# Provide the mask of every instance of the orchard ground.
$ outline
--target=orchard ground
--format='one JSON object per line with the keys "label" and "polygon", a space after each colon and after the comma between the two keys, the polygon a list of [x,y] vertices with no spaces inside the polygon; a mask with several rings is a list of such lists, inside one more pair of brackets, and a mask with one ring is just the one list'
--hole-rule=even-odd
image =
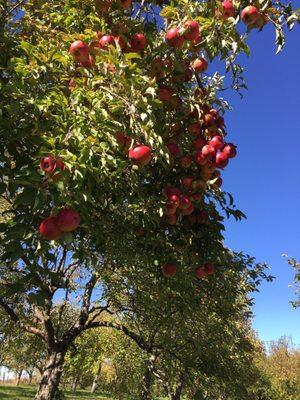
{"label": "orchard ground", "polygon": [[[35,386],[23,385],[18,387],[13,385],[0,385],[0,400],[25,400],[34,399],[35,394],[37,389]],[[65,391],[66,400],[77,400],[75,399],[84,400],[118,400],[115,398],[113,398],[108,395],[102,394],[92,394],[87,390],[78,390],[75,395],[69,391]],[[124,396],[123,400],[131,400],[133,399]]]}

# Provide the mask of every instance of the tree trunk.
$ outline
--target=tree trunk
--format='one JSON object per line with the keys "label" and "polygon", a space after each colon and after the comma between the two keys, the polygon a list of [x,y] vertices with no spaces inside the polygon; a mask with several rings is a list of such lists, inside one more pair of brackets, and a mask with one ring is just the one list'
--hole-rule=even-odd
{"label": "tree trunk", "polygon": [[58,388],[63,370],[63,365],[65,356],[65,352],[54,352],[50,354],[50,355],[46,363],[46,366],[43,372],[38,391],[35,397],[35,400],[53,400],[56,392]]}
{"label": "tree trunk", "polygon": [[153,382],[153,374],[154,368],[155,356],[152,355],[147,362],[145,372],[142,381],[142,388],[141,399],[144,400],[151,400],[152,398],[151,394],[151,390]]}
{"label": "tree trunk", "polygon": [[20,384],[21,379],[23,371],[24,370],[20,370],[19,372],[18,370],[17,377],[17,386],[21,385]]}
{"label": "tree trunk", "polygon": [[98,368],[95,376],[93,382],[91,389],[91,393],[94,393],[96,390],[98,386],[98,382],[100,377],[102,366],[102,361],[103,360],[99,361]]}
{"label": "tree trunk", "polygon": [[76,375],[72,381],[71,386],[71,390],[74,394],[76,392],[77,388],[78,381],[78,377]]}
{"label": "tree trunk", "polygon": [[33,371],[27,371],[28,375],[28,383],[31,384],[32,382],[33,375]]}

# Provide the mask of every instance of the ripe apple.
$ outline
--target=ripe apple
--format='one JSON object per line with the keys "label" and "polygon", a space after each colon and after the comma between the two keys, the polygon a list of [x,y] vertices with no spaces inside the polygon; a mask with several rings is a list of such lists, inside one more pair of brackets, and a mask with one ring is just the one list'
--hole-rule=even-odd
{"label": "ripe apple", "polygon": [[143,145],[135,145],[134,147],[129,150],[129,157],[134,163],[135,164],[139,166],[144,166],[148,164],[151,160],[152,156],[151,149],[149,146]]}
{"label": "ripe apple", "polygon": [[180,154],[180,150],[179,146],[175,143],[169,143],[165,146],[167,146],[169,153],[170,157],[176,157]]}
{"label": "ripe apple", "polygon": [[212,114],[208,113],[203,116],[203,124],[207,127],[212,127],[216,122],[215,118]]}
{"label": "ripe apple", "polygon": [[80,62],[80,66],[87,68],[92,68],[95,64],[95,60],[93,56],[91,55],[90,54],[88,58],[81,61]]}
{"label": "ripe apple", "polygon": [[167,263],[162,266],[163,274],[167,277],[172,277],[176,275],[177,271],[177,265],[173,263]]}
{"label": "ripe apple", "polygon": [[179,197],[180,197],[182,193],[181,192],[179,188],[172,186],[168,186],[164,188],[164,195],[168,198],[169,198],[170,200],[171,196],[175,195]]}
{"label": "ripe apple", "polygon": [[222,14],[224,19],[233,18],[235,17],[236,12],[234,7],[231,1],[232,0],[224,0],[222,3],[223,10]]}
{"label": "ripe apple", "polygon": [[208,66],[208,62],[203,58],[198,58],[200,59],[196,59],[193,63],[192,66],[196,73],[202,73],[207,70]]}
{"label": "ripe apple", "polygon": [[158,96],[160,100],[166,102],[170,102],[172,98],[173,92],[174,91],[170,88],[166,87],[160,87],[158,90]]}
{"label": "ripe apple", "polygon": [[177,221],[177,217],[176,214],[172,214],[174,215],[168,215],[167,218],[167,223],[170,225],[176,225]]}
{"label": "ripe apple", "polygon": [[216,150],[213,146],[209,145],[205,145],[202,149],[201,151],[202,155],[208,159],[208,160],[214,158],[216,154]]}
{"label": "ripe apple", "polygon": [[88,59],[90,50],[89,46],[84,42],[80,40],[79,40],[72,43],[69,50],[70,53],[76,61],[83,61],[86,59]]}
{"label": "ripe apple", "polygon": [[223,128],[225,123],[224,120],[225,119],[221,116],[220,116],[215,119],[215,123],[218,128]]}
{"label": "ripe apple", "polygon": [[168,215],[172,215],[176,213],[176,210],[178,208],[174,205],[170,204],[166,204],[165,209],[165,214]]}
{"label": "ripe apple", "polygon": [[183,209],[181,209],[181,214],[185,216],[190,215],[194,212],[195,208],[193,204],[189,204],[191,205],[187,208]]}
{"label": "ripe apple", "polygon": [[230,143],[226,144],[222,151],[223,153],[227,155],[228,158],[234,158],[236,155],[237,154],[236,147],[234,144]]}
{"label": "ripe apple", "polygon": [[180,202],[179,196],[174,194],[172,195],[168,198],[169,202],[169,204],[177,208],[179,206]]}
{"label": "ripe apple", "polygon": [[165,38],[170,47],[179,48],[184,44],[184,38],[185,37],[181,36],[179,29],[176,27],[171,29],[165,34]]}
{"label": "ripe apple", "polygon": [[62,171],[65,170],[66,167],[63,161],[60,157],[56,157],[56,168]]}
{"label": "ripe apple", "polygon": [[214,264],[207,262],[206,264],[205,262],[203,269],[204,267],[204,270],[207,275],[211,275],[214,274],[215,270],[215,268]]}
{"label": "ripe apple", "polygon": [[259,17],[259,11],[255,6],[251,6],[251,5],[246,7],[242,10],[241,17],[242,21],[248,25],[256,24],[255,23],[256,21]]}
{"label": "ripe apple", "polygon": [[200,35],[200,30],[198,22],[193,20],[188,20],[184,25],[185,30],[184,35],[183,35],[186,40],[190,41],[194,41],[198,39]]}
{"label": "ripe apple", "polygon": [[50,216],[41,222],[39,226],[39,232],[42,237],[47,240],[58,240],[62,234],[62,232],[56,224],[56,217]]}
{"label": "ripe apple", "polygon": [[211,146],[216,150],[219,150],[223,148],[224,147],[224,143],[223,139],[220,135],[216,135],[212,137],[212,139],[207,143]]}
{"label": "ripe apple", "polygon": [[216,165],[217,167],[222,169],[227,166],[228,162],[228,155],[226,153],[220,152],[216,155],[215,159]]}
{"label": "ripe apple", "polygon": [[190,124],[187,128],[189,132],[190,133],[196,135],[200,134],[201,132],[201,124],[198,122],[194,122]]}
{"label": "ripe apple", "polygon": [[181,195],[180,198],[180,203],[178,208],[182,210],[185,209],[189,208],[191,204],[191,202],[189,198],[190,197],[184,196],[186,195]]}
{"label": "ripe apple", "polygon": [[201,266],[199,266],[195,268],[195,274],[197,278],[202,278],[206,276],[206,273],[203,267]]}
{"label": "ripe apple", "polygon": [[99,41],[100,47],[104,49],[108,48],[109,45],[115,46],[115,40],[113,36],[111,35],[105,35],[101,37]]}
{"label": "ripe apple", "polygon": [[46,173],[53,173],[56,167],[56,160],[52,156],[48,156],[42,158],[39,165],[42,170]]}
{"label": "ripe apple", "polygon": [[137,34],[134,34],[131,40],[130,44],[133,51],[141,51],[145,49],[147,45],[147,40],[144,34],[140,33],[135,33]]}
{"label": "ripe apple", "polygon": [[60,230],[64,232],[69,232],[75,230],[80,224],[80,216],[78,212],[70,208],[65,208],[60,211],[55,217],[55,223]]}
{"label": "ripe apple", "polygon": [[199,137],[195,140],[194,140],[193,144],[196,150],[202,150],[202,149],[207,143],[205,139],[206,138],[201,137]]}
{"label": "ripe apple", "polygon": [[185,188],[187,189],[191,187],[194,180],[194,177],[190,176],[185,176],[185,177],[181,179],[183,180],[181,182],[184,187]]}
{"label": "ripe apple", "polygon": [[118,132],[116,136],[116,139],[120,147],[125,148],[129,148],[131,144],[132,140],[132,138],[128,136],[123,132]]}
{"label": "ripe apple", "polygon": [[192,163],[192,159],[188,156],[184,156],[180,159],[180,163],[182,167],[186,169],[190,167]]}
{"label": "ripe apple", "polygon": [[196,154],[195,160],[197,164],[202,165],[204,165],[209,161],[207,156],[203,155],[202,151],[197,151]]}

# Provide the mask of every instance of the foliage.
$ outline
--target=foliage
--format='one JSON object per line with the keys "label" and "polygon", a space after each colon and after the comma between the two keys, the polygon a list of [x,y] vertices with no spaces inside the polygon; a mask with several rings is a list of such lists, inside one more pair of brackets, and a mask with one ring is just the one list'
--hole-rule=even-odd
{"label": "foliage", "polygon": [[[4,1],[0,11],[0,79],[1,83],[0,116],[0,193],[6,204],[0,226],[1,243],[0,266],[0,306],[20,329],[37,336],[46,346],[53,379],[47,380],[47,367],[41,385],[49,386],[51,382],[58,383],[66,354],[80,334],[92,328],[112,328],[127,335],[146,353],[171,351],[177,327],[179,343],[174,343],[176,352],[190,327],[199,326],[196,336],[215,338],[223,331],[232,347],[237,324],[249,317],[252,300],[249,294],[257,290],[262,279],[272,280],[265,272],[265,267],[249,256],[229,251],[223,242],[224,219],[231,216],[240,221],[245,215],[235,207],[233,197],[219,188],[220,183],[217,160],[199,166],[199,153],[194,154],[194,140],[189,123],[202,124],[202,134],[196,137],[207,141],[216,133],[226,137],[223,115],[230,105],[218,95],[224,88],[224,78],[217,74],[198,74],[192,66],[197,57],[204,56],[210,61],[222,59],[232,77],[232,87],[238,91],[245,87],[241,67],[235,62],[239,53],[250,51],[246,43],[247,34],[240,34],[238,14],[249,2],[233,0],[236,18],[223,18],[221,1],[190,2],[182,0],[156,4],[144,1],[124,7],[118,2],[82,0],[50,1],[31,0],[23,2]],[[292,25],[299,17],[299,13],[277,1],[257,0],[256,4],[264,23],[272,23],[276,30],[278,49],[284,44],[283,24]],[[202,27],[198,43],[187,40],[176,50],[165,41],[165,31],[177,26],[187,35],[185,24],[189,18],[195,20]],[[189,203],[190,217],[182,205],[173,224],[165,214],[170,204],[166,192],[173,186],[180,187],[180,203]],[[89,44],[89,58],[80,61],[70,57],[70,43],[81,39]],[[129,146],[145,144],[153,157],[143,164],[133,163]],[[71,230],[58,224],[58,214],[71,210],[79,222]],[[171,156],[170,144],[179,146],[180,153],[194,158],[191,166],[185,169],[179,157]],[[197,280],[194,268],[207,264],[216,269],[216,273]],[[193,368],[210,353],[208,349],[202,349],[195,359],[190,360],[186,346],[184,358]],[[170,280],[162,272],[162,265],[171,262],[177,265],[177,274]],[[104,33],[119,37],[114,46],[98,48]],[[143,49],[133,48],[132,37],[142,31],[147,41]],[[47,238],[42,230],[49,217],[58,234]],[[198,189],[187,189],[182,183],[187,173],[192,174]],[[214,360],[219,363],[213,376],[221,374],[222,350],[228,355],[228,350],[221,347]],[[163,63],[161,74],[153,73],[153,61],[159,58]],[[48,172],[44,157],[51,157],[55,170]],[[166,102],[159,93],[167,87],[171,98]],[[187,325],[180,330],[180,312],[187,317]],[[129,145],[120,142],[120,133],[129,139]],[[54,369],[52,359],[59,360]],[[201,293],[201,308],[197,291]]]}

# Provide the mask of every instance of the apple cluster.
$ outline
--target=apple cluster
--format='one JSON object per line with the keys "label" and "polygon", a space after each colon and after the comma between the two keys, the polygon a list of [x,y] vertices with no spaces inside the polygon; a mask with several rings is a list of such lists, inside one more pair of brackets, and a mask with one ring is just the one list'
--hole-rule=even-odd
{"label": "apple cluster", "polygon": [[123,37],[119,35],[105,34],[105,35],[100,32],[97,32],[97,40],[93,41],[90,45],[81,40],[77,40],[71,44],[69,51],[74,60],[79,66],[89,68],[93,67],[95,63],[95,54],[100,51],[106,51],[111,46],[118,47],[123,53],[134,52],[139,52],[145,49],[147,45],[147,39],[143,33],[137,33],[133,34],[130,40],[127,43]]}
{"label": "apple cluster", "polygon": [[[202,266],[197,266],[195,269],[195,276],[200,279],[214,274],[215,272],[215,265],[209,262],[207,262]],[[174,277],[176,274],[178,270],[177,264],[173,263],[167,263],[162,266],[162,271],[164,275],[168,278]]]}
{"label": "apple cluster", "polygon": [[59,240],[61,236],[64,232],[71,232],[75,230],[80,224],[80,216],[78,212],[70,208],[64,208],[59,213],[54,216],[50,216],[42,221],[39,226],[39,232],[42,238],[46,240]]}

